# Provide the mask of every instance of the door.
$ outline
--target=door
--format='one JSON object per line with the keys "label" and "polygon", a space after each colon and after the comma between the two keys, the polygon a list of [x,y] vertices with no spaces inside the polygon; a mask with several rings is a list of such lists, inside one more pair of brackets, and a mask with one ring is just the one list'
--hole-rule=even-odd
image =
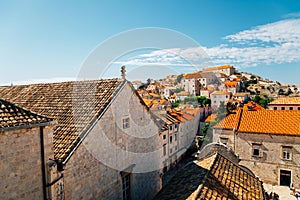
{"label": "door", "polygon": [[285,186],[290,186],[291,180],[291,171],[287,170],[280,170],[280,185]]}

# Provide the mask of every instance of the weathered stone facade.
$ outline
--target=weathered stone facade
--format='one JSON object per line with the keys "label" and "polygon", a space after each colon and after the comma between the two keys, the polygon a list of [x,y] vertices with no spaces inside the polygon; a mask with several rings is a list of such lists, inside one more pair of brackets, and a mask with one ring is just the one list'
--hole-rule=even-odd
{"label": "weathered stone facade", "polygon": [[[241,160],[240,164],[246,166],[262,179],[266,183],[268,183],[276,185],[280,185],[280,170],[287,170],[291,172],[291,181],[297,189],[300,187],[300,137],[298,136],[261,134],[245,133],[240,133],[237,135],[236,148],[236,152]],[[282,153],[282,147],[291,147],[291,159],[284,159]],[[253,145],[260,145],[260,156],[253,156]]]}
{"label": "weathered stone facade", "polygon": [[[0,199],[43,199],[43,188],[41,151],[40,134],[41,129],[43,130],[43,134],[45,157],[44,163],[48,163],[49,159],[53,159],[53,148],[52,150],[53,142],[52,137],[53,128],[52,126],[42,127],[37,126],[32,128],[19,128],[2,132],[0,132],[0,180],[1,178],[0,187]],[[46,165],[45,167],[47,184],[50,181],[49,176],[49,172]]]}
{"label": "weathered stone facade", "polygon": [[139,102],[140,100],[129,84],[125,84],[105,112],[96,123],[83,141],[66,163],[63,173],[64,195],[66,199],[123,199],[122,188],[122,174],[126,173],[130,173],[130,187],[131,199],[151,199],[158,192],[161,187],[161,183],[159,171],[161,167],[160,157],[162,152],[162,142],[159,137],[158,128],[147,109]]}

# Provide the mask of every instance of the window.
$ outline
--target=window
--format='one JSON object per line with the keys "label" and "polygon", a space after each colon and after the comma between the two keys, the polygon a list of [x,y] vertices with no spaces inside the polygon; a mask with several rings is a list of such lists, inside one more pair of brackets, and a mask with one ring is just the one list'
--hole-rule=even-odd
{"label": "window", "polygon": [[285,107],[281,107],[281,110],[285,110]]}
{"label": "window", "polygon": [[166,139],[166,135],[164,133],[163,138],[164,141]]}
{"label": "window", "polygon": [[166,144],[164,144],[163,147],[163,156],[167,155],[166,154]]}
{"label": "window", "polygon": [[172,143],[172,136],[170,136],[170,143]]}
{"label": "window", "polygon": [[175,129],[178,129],[178,124],[175,124]]}
{"label": "window", "polygon": [[170,154],[172,154],[172,148],[170,148]]}
{"label": "window", "polygon": [[300,107],[298,107],[298,110],[300,110]]}
{"label": "window", "polygon": [[289,110],[293,110],[293,107],[289,107]]}
{"label": "window", "polygon": [[252,147],[253,147],[252,150],[252,155],[255,157],[261,157],[262,153],[261,155],[261,145],[259,144],[253,144]]}
{"label": "window", "polygon": [[292,148],[290,147],[282,147],[282,155],[281,153],[282,159],[291,160],[292,158]]}
{"label": "window", "polygon": [[171,132],[173,128],[173,127],[174,126],[170,126],[169,128]]}
{"label": "window", "polygon": [[123,200],[128,200],[132,199],[129,197],[131,196],[130,193],[130,176],[131,174],[129,173],[127,174],[126,175],[122,177],[122,184],[123,196]]}
{"label": "window", "polygon": [[129,118],[130,117],[125,117],[127,118],[123,118],[123,129],[126,129],[130,127],[129,121],[130,123]]}
{"label": "window", "polygon": [[277,107],[274,107],[274,110],[277,110]]}
{"label": "window", "polygon": [[223,145],[227,145],[228,142],[228,138],[220,138],[220,143],[225,144]]}
{"label": "window", "polygon": [[177,141],[177,134],[175,134],[174,137],[175,137],[174,140]]}

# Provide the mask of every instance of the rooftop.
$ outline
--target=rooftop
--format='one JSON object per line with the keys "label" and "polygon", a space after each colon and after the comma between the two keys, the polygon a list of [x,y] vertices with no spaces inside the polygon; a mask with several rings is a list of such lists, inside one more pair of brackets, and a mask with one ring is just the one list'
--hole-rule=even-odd
{"label": "rooftop", "polygon": [[202,78],[201,73],[202,72],[195,72],[193,73],[185,74],[182,76],[186,79],[195,79]]}
{"label": "rooftop", "polygon": [[106,80],[95,80],[87,81],[67,82],[57,83],[39,84],[15,86],[0,87],[0,94],[1,98],[11,101],[22,107],[55,119],[58,123],[53,132],[54,141],[53,142],[55,159],[65,159],[80,140],[82,135],[87,132],[92,122],[96,120],[101,115],[120,89],[125,84],[124,80],[118,79],[108,79]]}
{"label": "rooftop", "polygon": [[256,133],[268,133],[275,134],[296,135],[300,135],[300,111],[296,110],[291,111],[289,110],[261,110],[259,111],[244,111],[241,118],[240,126],[238,130],[239,132]]}
{"label": "rooftop", "polygon": [[32,112],[15,105],[15,104],[9,102],[2,99],[0,99],[0,132],[13,129],[14,128],[25,128],[37,126],[45,126],[45,124],[50,124],[50,122],[54,122],[54,120],[49,118]]}
{"label": "rooftop", "polygon": [[206,68],[203,68],[203,71],[208,71],[219,70],[223,69],[234,68],[233,66],[229,65],[224,65],[222,66],[218,66]]}
{"label": "rooftop", "polygon": [[213,126],[213,128],[218,129],[228,129],[232,130],[235,129],[237,130],[238,128],[240,117],[242,113],[242,109],[240,108],[236,109],[238,110],[233,111],[227,115],[224,119],[220,120],[217,124]]}
{"label": "rooftop", "polygon": [[231,92],[225,91],[216,91],[211,94],[212,95],[231,95]]}
{"label": "rooftop", "polygon": [[258,200],[264,199],[262,182],[237,165],[221,155],[217,153],[198,161],[188,164],[176,174],[164,188],[156,195],[155,199],[159,200],[170,199],[249,199]]}
{"label": "rooftop", "polygon": [[225,83],[225,87],[236,87],[238,84],[238,82],[236,81],[226,81]]}
{"label": "rooftop", "polygon": [[280,98],[276,99],[270,103],[268,104],[271,105],[300,105],[300,97],[278,97]]}
{"label": "rooftop", "polygon": [[237,93],[236,93],[232,96],[237,97],[244,97],[246,95],[250,95],[250,93],[248,92],[239,92]]}

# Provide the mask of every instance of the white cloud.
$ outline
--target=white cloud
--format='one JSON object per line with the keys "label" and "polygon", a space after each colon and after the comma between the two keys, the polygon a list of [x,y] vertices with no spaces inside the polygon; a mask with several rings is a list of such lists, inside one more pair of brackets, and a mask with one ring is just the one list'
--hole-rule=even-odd
{"label": "white cloud", "polygon": [[[231,64],[239,68],[260,65],[278,64],[296,62],[300,62],[300,18],[286,19],[276,22],[255,27],[249,30],[245,30],[232,35],[229,35],[223,38],[226,43],[213,47],[198,47],[183,49],[178,48],[162,50],[156,50],[149,53],[137,56],[125,62],[115,62],[120,64],[140,66],[143,65],[179,66],[195,66],[214,65]],[[214,64],[208,63],[207,61],[208,55]]]}

